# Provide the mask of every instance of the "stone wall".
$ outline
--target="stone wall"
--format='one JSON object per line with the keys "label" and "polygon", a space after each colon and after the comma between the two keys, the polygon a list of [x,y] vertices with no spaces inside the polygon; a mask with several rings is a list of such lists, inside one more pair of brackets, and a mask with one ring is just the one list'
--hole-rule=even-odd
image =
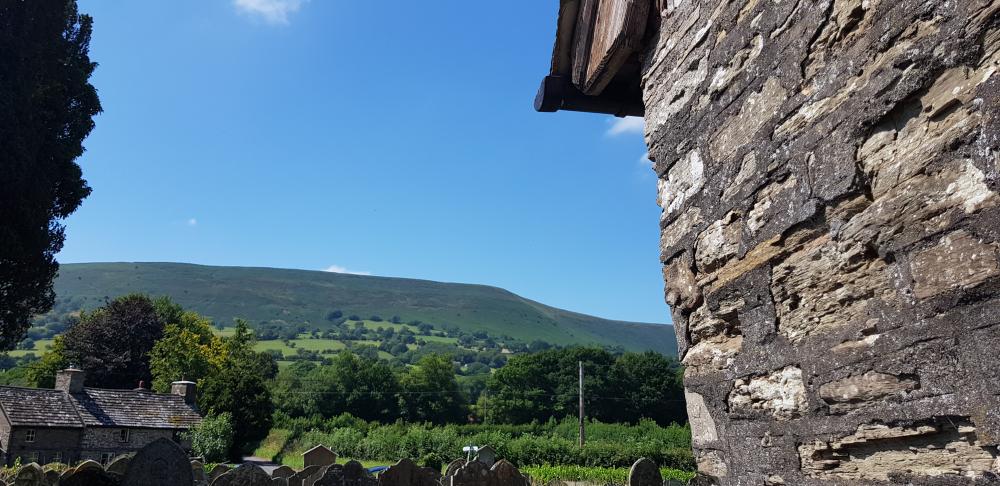
{"label": "stone wall", "polygon": [[683,362],[696,454],[705,483],[753,485],[876,484],[993,484],[1000,469],[1000,210],[998,163],[1000,100],[1000,0],[661,0],[660,27],[647,49],[643,78],[647,142],[659,179],[663,270]]}

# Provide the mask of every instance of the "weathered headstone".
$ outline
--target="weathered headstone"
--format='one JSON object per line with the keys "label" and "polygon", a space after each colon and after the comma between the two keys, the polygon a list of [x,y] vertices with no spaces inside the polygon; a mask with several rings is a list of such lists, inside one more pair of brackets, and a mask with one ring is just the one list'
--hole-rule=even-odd
{"label": "weathered headstone", "polygon": [[73,472],[59,480],[59,486],[119,486],[121,482],[112,475],[108,473],[98,465],[98,467],[88,466],[90,467],[77,467]]}
{"label": "weathered headstone", "polygon": [[290,477],[288,482],[289,486],[312,486],[314,482],[324,471],[320,466],[308,466],[297,472],[292,476]]}
{"label": "weathered headstone", "polygon": [[160,438],[142,448],[130,461],[123,482],[123,486],[192,486],[194,481],[192,469],[187,455],[181,447],[169,439]]}
{"label": "weathered headstone", "polygon": [[106,471],[110,473],[120,475],[122,478],[127,472],[128,466],[132,457],[131,455],[122,455],[113,459],[106,468]]}
{"label": "weathered headstone", "polygon": [[271,478],[265,471],[255,464],[245,463],[238,467],[223,474],[212,481],[211,486],[270,486],[272,483]]}
{"label": "weathered headstone", "polygon": [[208,484],[208,479],[204,469],[203,462],[196,460],[191,461],[191,466],[194,480],[196,484]]}
{"label": "weathered headstone", "polygon": [[502,459],[494,464],[490,471],[491,475],[497,486],[529,486],[529,482],[525,476],[521,474],[517,467],[505,459]]}
{"label": "weathered headstone", "polygon": [[41,467],[35,463],[30,463],[20,467],[15,476],[13,482],[14,486],[41,486],[45,484],[45,476]]}
{"label": "weathered headstone", "polygon": [[447,477],[453,476],[461,467],[465,466],[467,460],[463,459],[455,459],[448,464],[445,470],[444,476]]}
{"label": "weathered headstone", "polygon": [[663,482],[662,476],[659,467],[651,460],[647,458],[640,458],[630,468],[628,479],[628,486],[662,486]]}
{"label": "weathered headstone", "polygon": [[485,464],[489,467],[492,467],[496,462],[496,452],[492,447],[487,445],[478,449],[477,453],[476,460]]}
{"label": "weathered headstone", "polygon": [[307,467],[311,465],[324,466],[335,464],[338,456],[330,449],[322,445],[318,445],[303,453],[303,464]]}
{"label": "weathered headstone", "polygon": [[457,470],[454,475],[450,476],[450,481],[443,486],[494,486],[489,468],[484,464],[478,461],[470,461]]}
{"label": "weathered headstone", "polygon": [[217,478],[231,469],[229,466],[222,464],[216,464],[211,470],[208,475],[209,482],[213,481]]}
{"label": "weathered headstone", "polygon": [[380,474],[377,479],[379,486],[439,486],[440,473],[432,468],[422,468],[417,466],[414,462],[409,459],[402,459]]}
{"label": "weathered headstone", "polygon": [[273,470],[271,473],[271,478],[288,478],[294,475],[296,471],[290,467],[286,465],[281,465]]}
{"label": "weathered headstone", "polygon": [[377,486],[377,482],[360,463],[352,460],[341,466],[336,464],[330,465],[322,477],[317,480],[314,484],[316,486]]}
{"label": "weathered headstone", "polygon": [[288,479],[283,477],[272,477],[272,486],[288,486]]}
{"label": "weathered headstone", "polygon": [[60,479],[60,472],[54,469],[49,469],[44,472],[45,477],[48,485],[53,486],[58,484]]}

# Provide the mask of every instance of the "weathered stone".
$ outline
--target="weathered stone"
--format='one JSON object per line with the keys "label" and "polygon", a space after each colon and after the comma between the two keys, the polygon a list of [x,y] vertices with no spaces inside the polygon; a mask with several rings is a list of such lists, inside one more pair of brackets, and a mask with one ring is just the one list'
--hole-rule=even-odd
{"label": "weathered stone", "polygon": [[984,243],[981,238],[976,238],[963,230],[959,230],[942,237],[938,244],[916,254],[911,263],[911,271],[914,281],[914,295],[918,298],[928,298],[948,291],[970,289],[1000,274],[1000,261],[997,256],[1000,248],[997,244]]}
{"label": "weathered stone", "polygon": [[460,468],[465,466],[467,460],[463,459],[455,459],[446,466],[444,476],[447,477],[453,476]]}
{"label": "weathered stone", "polygon": [[45,475],[41,467],[36,463],[30,463],[20,467],[14,477],[13,486],[40,486],[44,484],[46,480]]}
{"label": "weathered stone", "polygon": [[272,477],[272,478],[271,482],[272,486],[288,486],[288,478],[280,477]]}
{"label": "weathered stone", "polygon": [[477,461],[469,461],[457,470],[454,475],[447,477],[450,481],[442,486],[496,486],[492,476],[488,467]]}
{"label": "weathered stone", "polygon": [[106,468],[107,472],[119,475],[123,477],[127,472],[128,467],[133,456],[129,454],[116,457],[111,461]]}
{"label": "weathered stone", "polygon": [[380,474],[377,479],[379,486],[439,486],[440,473],[430,468],[421,468],[408,459],[401,459],[395,464],[391,466]]}
{"label": "weathered stone", "polygon": [[196,461],[191,461],[192,472],[195,484],[208,484],[208,478],[205,472],[203,463],[200,461],[194,460]]}
{"label": "weathered stone", "polygon": [[71,473],[59,479],[59,486],[117,486],[121,483],[115,477],[99,467],[86,467],[82,468],[78,467]]}
{"label": "weathered stone", "polygon": [[187,454],[175,443],[168,439],[160,438],[144,447],[130,460],[122,485],[127,486],[191,486],[194,480],[193,473]]}
{"label": "weathered stone", "polygon": [[224,473],[212,481],[211,486],[271,486],[272,482],[271,478],[265,471],[255,464],[245,463],[236,468]]}
{"label": "weathered stone", "polygon": [[692,437],[692,442],[695,447],[702,447],[713,442],[718,440],[718,434],[715,423],[705,402],[703,396],[685,389],[685,398]]}
{"label": "weathered stone", "polygon": [[231,469],[230,467],[224,464],[217,464],[209,471],[208,476],[209,481],[213,481],[217,478]]}
{"label": "weathered stone", "polygon": [[501,459],[490,468],[490,475],[494,484],[498,486],[529,486],[529,481],[514,465],[505,459]]}
{"label": "weathered stone", "polygon": [[281,465],[274,469],[271,473],[271,478],[288,478],[294,475],[296,471],[292,468],[286,465]]}
{"label": "weathered stone", "polygon": [[328,448],[322,445],[318,445],[302,453],[305,467],[314,465],[322,467],[323,466],[328,466],[336,463],[337,458],[337,454]]}
{"label": "weathered stone", "polygon": [[769,413],[778,420],[786,420],[798,417],[805,411],[807,406],[805,390],[801,369],[794,367],[787,367],[767,375],[736,380],[732,391],[729,396],[730,410],[734,412],[750,413],[756,410],[762,410]]}
{"label": "weathered stone", "polygon": [[485,464],[491,467],[496,463],[496,451],[489,445],[480,447],[477,451],[476,460]]}
{"label": "weathered stone", "polygon": [[312,486],[316,479],[318,479],[326,470],[322,467],[313,465],[305,467],[288,478],[289,486]]}
{"label": "weathered stone", "polygon": [[849,410],[890,396],[903,394],[918,387],[919,383],[917,379],[910,377],[903,377],[875,372],[868,372],[861,375],[850,377],[824,384],[819,389],[819,396],[831,406],[831,410],[835,412]]}
{"label": "weathered stone", "polygon": [[955,475],[972,478],[981,477],[992,469],[998,456],[997,447],[985,444],[978,439],[975,426],[966,418],[959,417],[941,418],[910,426],[892,426],[880,424],[860,426],[855,433],[830,442],[818,441],[798,447],[803,469],[809,477],[855,481],[866,480],[887,481],[894,472],[905,472],[919,476],[932,476]]}
{"label": "weathered stone", "polygon": [[627,486],[663,486],[663,479],[659,467],[652,460],[645,458],[639,458],[631,467],[629,473]]}
{"label": "weathered stone", "polygon": [[376,486],[377,482],[375,478],[371,476],[363,466],[356,461],[349,461],[343,465],[333,464],[328,466],[324,474],[314,482],[314,486]]}

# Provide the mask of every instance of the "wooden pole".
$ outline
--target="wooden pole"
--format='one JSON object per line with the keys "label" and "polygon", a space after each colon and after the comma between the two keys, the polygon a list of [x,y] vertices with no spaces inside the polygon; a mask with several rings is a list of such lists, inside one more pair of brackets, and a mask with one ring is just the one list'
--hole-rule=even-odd
{"label": "wooden pole", "polygon": [[584,373],[582,361],[579,361],[579,447],[583,447],[585,443],[584,411],[584,386],[583,388]]}

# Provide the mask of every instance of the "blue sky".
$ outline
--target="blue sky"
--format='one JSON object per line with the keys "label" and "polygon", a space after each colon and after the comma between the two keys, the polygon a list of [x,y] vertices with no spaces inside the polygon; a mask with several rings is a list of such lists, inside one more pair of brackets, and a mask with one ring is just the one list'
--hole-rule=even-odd
{"label": "blue sky", "polygon": [[68,241],[59,256],[61,262],[114,261],[158,261],[331,270],[496,285],[550,305],[615,319],[669,323],[658,262],[658,214],[654,176],[644,158],[641,120],[575,113],[539,114],[531,110],[534,93],[548,66],[558,0],[391,2],[315,0],[186,0],[127,2],[80,0],[80,9],[96,18],[91,57],[100,64],[93,79],[104,107],[80,164],[94,192],[67,222]]}

